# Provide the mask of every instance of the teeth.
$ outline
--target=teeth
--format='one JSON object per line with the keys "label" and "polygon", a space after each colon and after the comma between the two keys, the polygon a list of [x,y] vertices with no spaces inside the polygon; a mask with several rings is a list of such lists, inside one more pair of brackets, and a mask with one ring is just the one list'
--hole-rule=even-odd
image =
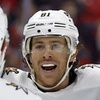
{"label": "teeth", "polygon": [[41,65],[44,67],[56,66],[53,64],[43,64],[45,65]]}

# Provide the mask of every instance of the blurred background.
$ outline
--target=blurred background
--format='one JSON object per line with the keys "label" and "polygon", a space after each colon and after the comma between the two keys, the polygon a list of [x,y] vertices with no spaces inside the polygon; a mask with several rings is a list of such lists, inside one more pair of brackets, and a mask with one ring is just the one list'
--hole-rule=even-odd
{"label": "blurred background", "polygon": [[14,67],[19,68],[23,70],[29,70],[28,68],[24,67],[24,63],[22,62],[21,45],[23,37],[22,35],[24,26],[32,15],[37,11],[39,10],[54,9],[61,9],[65,10],[70,14],[73,19],[75,23],[78,28],[80,35],[79,40],[84,44],[85,48],[84,48],[79,52],[78,57],[79,61],[80,61],[79,65],[90,63],[100,63],[100,0],[55,0],[57,1],[51,0],[0,0],[0,5],[3,9],[6,14],[7,14],[8,18],[9,27],[8,29],[10,36],[10,44],[7,50],[6,57],[6,66],[9,67]]}

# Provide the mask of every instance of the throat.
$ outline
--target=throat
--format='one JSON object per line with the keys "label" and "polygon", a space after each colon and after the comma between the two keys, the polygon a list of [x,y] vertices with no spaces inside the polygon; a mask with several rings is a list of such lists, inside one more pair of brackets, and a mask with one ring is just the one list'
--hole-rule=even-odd
{"label": "throat", "polygon": [[[34,83],[39,90],[43,92],[55,92],[65,88],[69,85],[69,77],[65,79],[61,84],[54,88],[51,87],[53,89],[47,89],[49,90],[45,89],[44,89],[35,83]],[[47,88],[46,86],[45,88]],[[56,86],[56,85],[55,84],[55,86]],[[50,87],[49,87],[49,88],[50,88]]]}

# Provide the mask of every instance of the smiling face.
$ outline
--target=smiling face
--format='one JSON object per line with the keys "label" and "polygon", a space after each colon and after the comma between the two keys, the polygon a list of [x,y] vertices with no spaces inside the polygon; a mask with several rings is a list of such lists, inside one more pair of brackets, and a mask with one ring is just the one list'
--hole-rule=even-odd
{"label": "smiling face", "polygon": [[[64,37],[37,37],[39,38],[34,38],[32,41],[32,48],[30,56],[30,62],[32,63],[31,65],[32,69],[34,69],[35,76],[35,80],[41,85],[47,87],[52,87],[56,85],[61,79],[65,73],[67,64],[67,62],[69,55],[69,51],[66,41]],[[63,87],[63,85],[67,85],[68,83],[68,76],[63,83],[62,83],[60,87]]]}

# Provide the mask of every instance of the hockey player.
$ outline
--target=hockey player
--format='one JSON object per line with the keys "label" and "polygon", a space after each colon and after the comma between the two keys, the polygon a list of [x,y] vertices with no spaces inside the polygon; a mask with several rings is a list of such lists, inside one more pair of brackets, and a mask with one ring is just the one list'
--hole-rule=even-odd
{"label": "hockey player", "polygon": [[23,57],[29,68],[30,68],[31,72],[25,72],[21,70],[17,69],[15,69],[19,72],[17,73],[13,70],[16,68],[6,68],[3,73],[2,77],[6,79],[11,82],[14,82],[24,87],[29,89],[33,94],[37,94],[38,95],[44,100],[96,100],[100,100],[100,65],[94,64],[90,64],[84,65],[79,67],[77,64],[77,60],[76,58],[78,53],[79,45],[79,41],[78,39],[79,33],[76,26],[74,24],[72,19],[68,13],[62,10],[47,10],[45,11],[39,11],[30,18],[28,22],[25,26],[23,34],[24,34],[24,38],[22,48]]}
{"label": "hockey player", "polygon": [[[33,94],[27,90],[28,89],[21,87],[23,86],[19,86],[13,83],[7,81],[1,78],[0,79],[0,100],[41,100],[41,98],[37,96],[34,94]],[[3,70],[5,61],[4,59],[6,50],[9,43],[9,37],[8,39],[9,35],[8,37],[7,26],[8,28],[7,23],[7,18],[3,11],[1,7],[0,8],[0,77]]]}

